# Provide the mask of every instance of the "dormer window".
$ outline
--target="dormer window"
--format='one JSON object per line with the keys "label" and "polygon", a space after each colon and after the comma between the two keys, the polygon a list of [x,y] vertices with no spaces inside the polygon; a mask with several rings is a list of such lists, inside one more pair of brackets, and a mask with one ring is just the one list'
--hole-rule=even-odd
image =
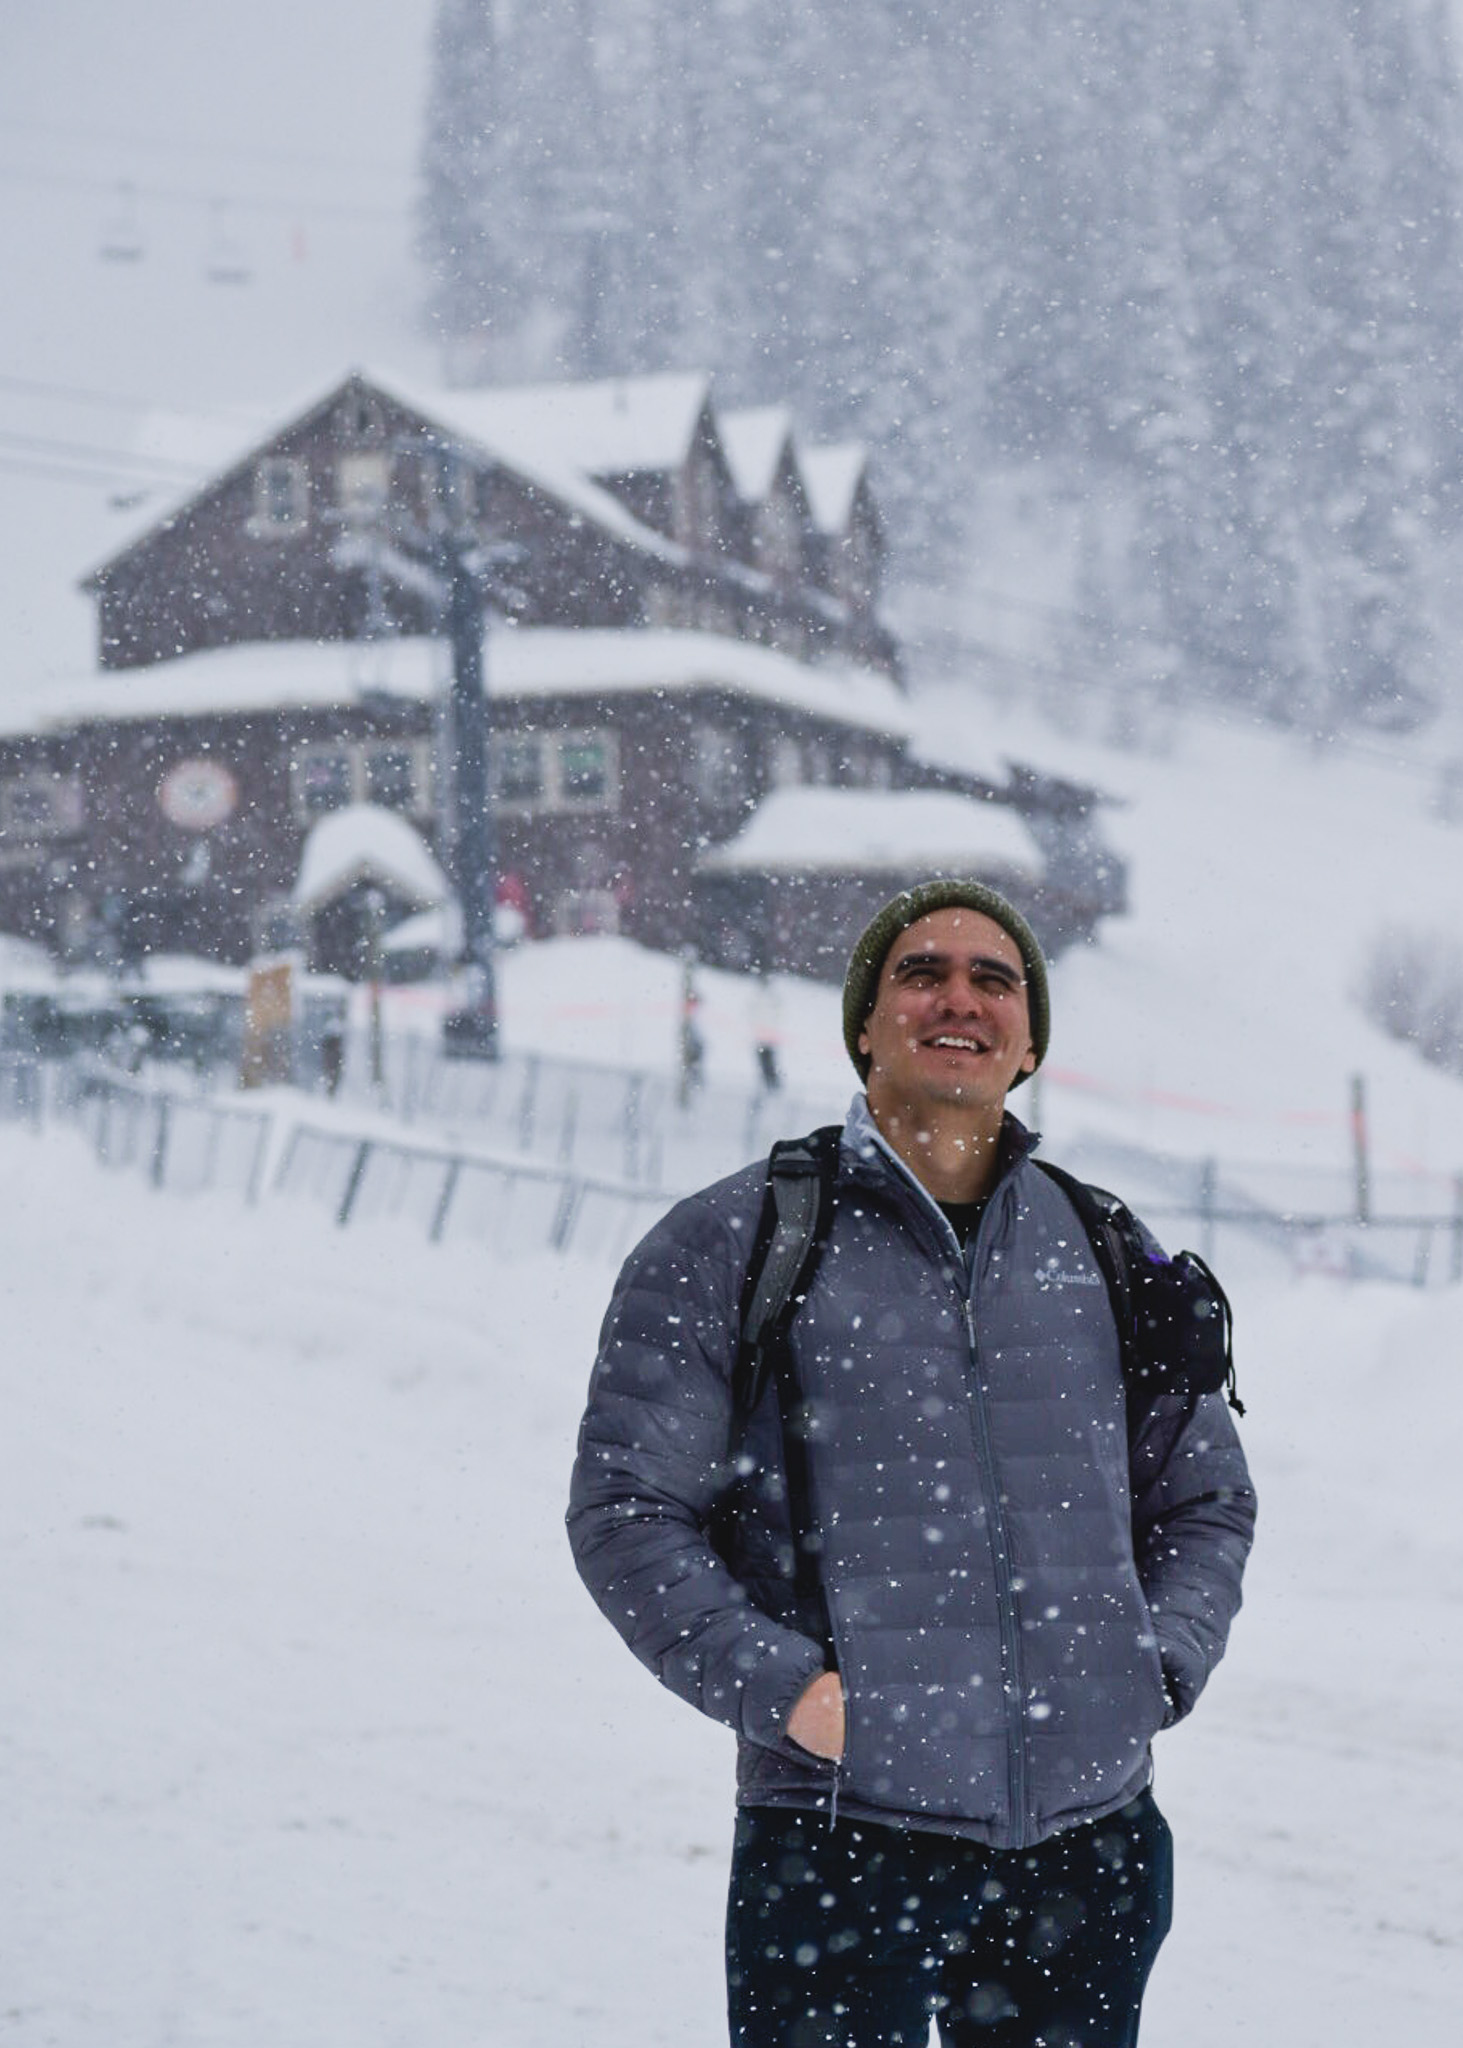
{"label": "dormer window", "polygon": [[287,536],[304,530],[308,521],[309,497],[308,474],[305,463],[297,458],[267,457],[260,460],[255,469],[251,531],[257,535],[273,537]]}
{"label": "dormer window", "polygon": [[387,504],[391,479],[390,457],[382,451],[344,453],[338,460],[337,479],[339,509],[347,520],[368,521],[379,516]]}
{"label": "dormer window", "polygon": [[379,442],[383,437],[385,424],[380,403],[373,394],[363,391],[355,391],[348,399],[340,417],[343,439],[360,444]]}

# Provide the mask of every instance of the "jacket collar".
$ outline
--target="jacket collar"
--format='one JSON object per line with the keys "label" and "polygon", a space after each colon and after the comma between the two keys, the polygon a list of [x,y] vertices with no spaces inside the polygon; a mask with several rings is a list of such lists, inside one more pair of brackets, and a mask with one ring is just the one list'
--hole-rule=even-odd
{"label": "jacket collar", "polygon": [[[857,1168],[872,1169],[877,1177],[881,1166],[891,1168],[898,1179],[913,1191],[934,1211],[944,1226],[945,1219],[937,1201],[895,1151],[879,1129],[868,1106],[866,1095],[861,1090],[853,1097],[842,1134],[843,1154]],[[1040,1134],[1029,1130],[1008,1111],[1004,1114],[999,1144],[998,1178],[991,1196],[1040,1144]]]}

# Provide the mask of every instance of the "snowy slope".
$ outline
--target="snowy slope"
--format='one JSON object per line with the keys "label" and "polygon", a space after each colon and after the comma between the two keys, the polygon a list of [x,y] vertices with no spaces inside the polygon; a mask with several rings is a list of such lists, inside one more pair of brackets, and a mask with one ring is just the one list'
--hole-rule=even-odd
{"label": "snowy slope", "polygon": [[[176,1203],[102,1177],[70,1144],[0,1129],[6,1345],[0,1351],[0,1807],[0,2040],[24,2048],[419,2048],[708,2048],[720,2038],[718,1932],[730,1816],[728,1739],[658,1694],[592,1613],[570,1572],[559,1523],[572,1436],[609,1272],[336,1233],[305,1215]],[[0,369],[0,696],[89,666],[91,609],[70,587],[136,513],[108,501],[125,483],[177,484],[198,450],[146,441],[151,407],[194,407],[202,437],[228,437],[364,360],[431,381],[438,367],[415,323],[409,212],[432,0],[266,0],[201,10],[190,0],[57,0],[0,17],[0,265],[8,283]],[[1146,2040],[1192,2047],[1451,2042],[1460,1993],[1458,1865],[1463,1566],[1453,1466],[1462,1408],[1455,1290],[1425,1296],[1293,1279],[1240,1259],[1234,1279],[1263,1528],[1233,1652],[1200,1716],[1160,1747],[1160,1792],[1180,1838],[1179,1924],[1154,1982]],[[1463,1090],[1367,1024],[1351,997],[1369,945],[1390,921],[1463,931],[1461,835],[1435,818],[1436,742],[1314,756],[1245,726],[1150,727],[1146,753],[1106,744],[1107,704],[1066,705],[1056,726],[993,697],[945,691],[916,706],[929,746],[984,768],[1008,755],[1099,782],[1125,801],[1107,827],[1132,864],[1133,912],[1056,970],[1052,1065],[1026,1105],[1059,1151],[1093,1130],[1192,1155],[1282,1162],[1328,1189],[1349,1171],[1351,1075],[1367,1076],[1375,1154],[1390,1198],[1446,1207],[1463,1160]],[[509,1039],[627,1064],[673,1059],[677,967],[601,943],[516,954],[504,970]],[[1047,675],[1052,622],[1030,606],[1066,602],[1060,547],[992,529],[1001,600],[985,622]],[[846,1084],[831,991],[781,988],[784,1062],[801,1085]],[[750,1072],[747,989],[708,976],[701,1015],[713,1076]],[[146,258],[105,265],[95,253],[124,177],[137,185]],[[248,286],[209,285],[203,274],[216,228],[248,256]]]}
{"label": "snowy slope", "polygon": [[[0,1679],[0,1915],[6,1930],[0,2038],[31,2048],[250,2048],[263,2039],[327,2048],[711,2048],[721,2037],[718,1941],[730,1820],[731,1738],[659,1693],[594,1613],[573,1577],[560,1527],[568,1459],[609,1270],[539,1260],[507,1269],[470,1248],[432,1252],[401,1235],[343,1234],[294,1211],[184,1205],[104,1177],[69,1143],[0,1130],[3,1184],[27,1187],[5,1230],[0,1531],[6,1651]],[[1262,1533],[1231,1654],[1194,1721],[1160,1743],[1159,1790],[1180,1842],[1178,1925],[1153,1984],[1147,2038],[1198,2048],[1244,2042],[1445,2048],[1456,2020],[1463,1559],[1452,1448],[1462,1416],[1454,1295],[1270,1285],[1239,1272],[1250,1445],[1263,1504]]]}
{"label": "snowy slope", "polygon": [[[334,1230],[307,1211],[187,1204],[102,1177],[70,1143],[0,1129],[0,1183],[16,1190],[4,1239],[0,1544],[7,1654],[0,1683],[0,1798],[10,1819],[0,1909],[12,1946],[0,2023],[23,2048],[248,2047],[263,2036],[324,2047],[709,2048],[720,2038],[718,1940],[730,1815],[730,1741],[659,1693],[596,1617],[571,1574],[560,1526],[568,1461],[609,1270]],[[1424,1295],[1297,1276],[1226,1241],[1263,1525],[1232,1653],[1196,1720],[1160,1743],[1159,1790],[1180,1841],[1178,1926],[1154,1980],[1146,2038],[1196,2048],[1282,2043],[1443,2048],[1457,2019],[1463,1543],[1456,1505],[1457,1289]],[[1144,755],[983,702],[920,703],[927,730],[975,761],[1006,753],[1102,780],[1124,799],[1110,827],[1133,863],[1133,913],[1055,971],[1052,1069],[1028,1104],[1059,1154],[1095,1128],[1176,1151],[1283,1160],[1345,1186],[1350,1073],[1366,1073],[1386,1188],[1445,1206],[1463,1150],[1463,1089],[1375,1031],[1347,996],[1366,936],[1393,914],[1459,928],[1455,832],[1429,816],[1427,764],[1372,752],[1317,761],[1270,734],[1190,726]],[[604,938],[520,949],[502,962],[509,1042],[621,1065],[673,1062],[679,966]],[[798,1086],[846,1088],[834,991],[779,981],[784,1063]],[[749,990],[732,976],[706,975],[701,1012],[712,1078],[743,1081],[751,1068]]]}
{"label": "snowy slope", "polygon": [[[430,380],[436,362],[419,322],[411,219],[433,0],[256,0],[201,9],[191,0],[117,6],[114,0],[49,0],[49,5],[0,9],[0,266],[6,309],[0,337],[0,694],[53,673],[74,674],[94,661],[90,605],[71,588],[136,516],[125,500],[147,483],[171,497],[196,466],[201,449],[160,452],[144,433],[152,407],[193,409],[216,439],[314,394],[364,358],[378,356]],[[132,186],[140,257],[108,262],[98,252],[117,224],[121,184]],[[247,283],[209,282],[221,253],[249,270]]]}

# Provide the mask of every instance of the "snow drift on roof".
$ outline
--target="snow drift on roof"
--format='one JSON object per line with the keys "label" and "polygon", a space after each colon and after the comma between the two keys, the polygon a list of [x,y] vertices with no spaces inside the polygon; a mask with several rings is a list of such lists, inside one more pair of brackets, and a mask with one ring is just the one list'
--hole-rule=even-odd
{"label": "snow drift on roof", "polygon": [[779,462],[792,433],[792,415],[786,407],[773,405],[718,414],[718,424],[737,496],[747,503],[759,503],[766,498],[774,482]]}
{"label": "snow drift on roof", "polygon": [[815,525],[826,534],[839,534],[847,530],[859,484],[867,465],[867,450],[859,443],[847,442],[816,447],[798,447],[797,456]]}
{"label": "snow drift on roof", "polygon": [[[712,690],[779,704],[841,723],[903,737],[911,730],[911,707],[893,682],[881,674],[841,664],[809,665],[768,648],[719,634],[686,630],[589,630],[504,627],[488,632],[485,675],[491,698],[631,692]],[[451,667],[447,643],[427,637],[375,641],[252,643],[199,652],[164,663],[120,671],[0,707],[0,730],[18,733],[60,729],[80,723],[182,716],[248,716],[293,708],[357,703],[379,694],[426,701],[444,691]]]}
{"label": "snow drift on roof", "polygon": [[700,865],[709,871],[806,872],[889,870],[893,872],[979,873],[987,869],[1040,871],[1042,860],[1022,818],[1007,805],[978,801],[944,791],[881,791],[798,787],[771,793],[737,837],[703,856]]}
{"label": "snow drift on roof", "polygon": [[397,814],[375,805],[359,804],[328,813],[312,826],[303,848],[300,871],[292,896],[296,905],[308,913],[341,896],[357,881],[377,881],[420,911],[439,907],[450,894],[442,870],[414,827]]}
{"label": "snow drift on roof", "polygon": [[710,384],[705,373],[668,373],[593,382],[491,388],[418,393],[423,408],[467,437],[481,441],[512,457],[593,478],[677,469],[690,453],[698,420],[708,400]]}

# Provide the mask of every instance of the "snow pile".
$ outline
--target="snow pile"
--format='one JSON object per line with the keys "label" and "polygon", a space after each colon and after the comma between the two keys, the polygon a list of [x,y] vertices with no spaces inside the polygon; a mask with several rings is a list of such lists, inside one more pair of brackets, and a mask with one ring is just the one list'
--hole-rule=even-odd
{"label": "snow pile", "polygon": [[744,503],[755,504],[765,499],[775,479],[778,463],[793,431],[793,421],[790,409],[779,404],[718,413],[718,424],[734,487]]}
{"label": "snow pile", "polygon": [[[795,708],[898,737],[911,729],[910,702],[888,677],[837,662],[813,666],[757,644],[690,629],[573,630],[490,626],[486,643],[485,682],[489,697],[607,694],[628,691],[720,692]],[[86,720],[145,719],[210,711],[242,715],[349,702],[377,693],[424,700],[445,691],[451,660],[446,640],[409,637],[353,642],[266,642],[206,650],[154,665],[75,678],[0,701],[0,731],[24,732]]]}
{"label": "snow pile", "polygon": [[[431,2040],[435,2048],[713,2048],[722,2040],[719,1939],[731,1818],[731,1738],[659,1692],[594,1613],[573,1576],[561,1524],[569,1458],[609,1270],[543,1258],[505,1267],[474,1246],[422,1247],[407,1230],[342,1234],[312,1211],[186,1204],[104,1176],[63,1136],[42,1141],[0,1126],[0,1172],[27,1191],[8,1221],[0,1395],[7,1416],[0,1520],[6,1599],[0,1762],[8,1841],[0,1880],[16,2041],[93,2048],[169,2040],[248,2048],[264,2038],[346,2048]],[[1192,1723],[1159,1741],[1159,1793],[1179,1841],[1179,1919],[1152,1986],[1147,2032],[1189,2048],[1405,2039],[1411,2048],[1446,2048],[1456,2028],[1456,1698],[1463,1681],[1463,1546],[1451,1505],[1462,1407],[1454,1296],[1271,1284],[1235,1269],[1249,1444],[1263,1504],[1260,1539],[1230,1656]]]}
{"label": "snow pile", "polygon": [[711,870],[800,871],[889,869],[898,873],[923,864],[936,873],[972,873],[989,868],[1038,875],[1044,864],[1024,819],[1007,805],[987,804],[942,791],[883,791],[799,787],[776,790],[763,801],[744,829],[731,841],[704,856],[700,865]]}
{"label": "snow pile", "polygon": [[379,882],[420,912],[441,907],[451,893],[443,872],[416,829],[398,813],[370,804],[353,804],[327,814],[312,824],[304,845],[292,900],[307,913],[343,895],[358,882]]}

